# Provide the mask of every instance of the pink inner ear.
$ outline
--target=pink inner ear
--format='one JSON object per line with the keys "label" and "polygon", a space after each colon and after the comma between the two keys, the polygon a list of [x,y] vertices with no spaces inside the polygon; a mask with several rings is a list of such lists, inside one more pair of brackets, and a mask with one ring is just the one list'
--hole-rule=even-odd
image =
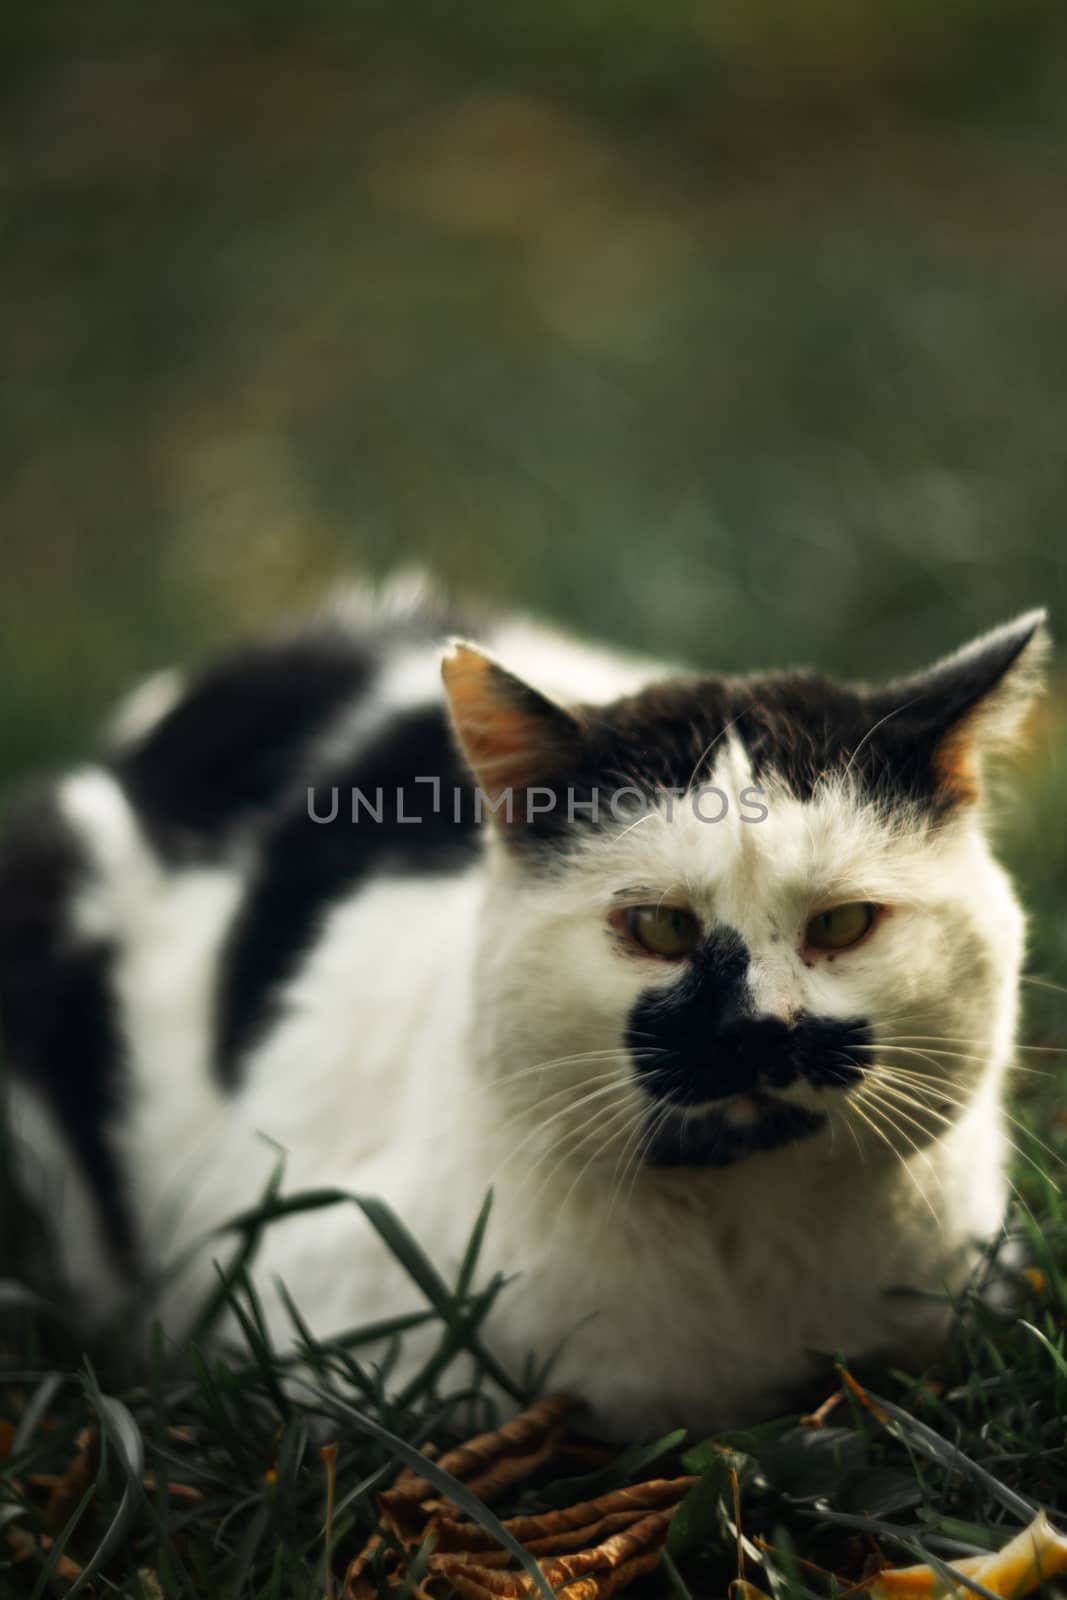
{"label": "pink inner ear", "polygon": [[481,788],[493,801],[508,789],[521,790],[546,773],[551,766],[553,753],[552,731],[545,717],[516,704],[516,697],[523,693],[525,687],[480,653],[460,644],[445,661],[442,669],[456,731]]}
{"label": "pink inner ear", "polygon": [[[985,747],[996,738],[995,726],[991,737],[988,725],[991,720],[987,702],[983,699],[949,729],[941,741],[934,756],[934,770],[943,793],[957,804],[971,804],[979,799],[981,791],[982,755]],[[1032,703],[1028,711],[1024,709],[1018,718],[1020,725],[1032,718],[1035,707]]]}
{"label": "pink inner ear", "polygon": [[958,804],[972,804],[979,798],[980,789],[979,778],[980,767],[977,746],[976,714],[971,714],[951,729],[938,746],[934,759],[934,768],[940,790]]}

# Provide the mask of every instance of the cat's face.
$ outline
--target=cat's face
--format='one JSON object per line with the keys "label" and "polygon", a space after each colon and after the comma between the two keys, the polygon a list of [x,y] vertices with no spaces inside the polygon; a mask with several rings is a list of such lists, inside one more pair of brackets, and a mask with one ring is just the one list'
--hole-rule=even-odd
{"label": "cat's face", "polygon": [[562,1171],[576,1163],[605,1166],[621,1182],[640,1165],[719,1168],[795,1145],[808,1159],[905,1151],[939,1136],[982,1092],[993,1092],[1011,1045],[1023,923],[1010,886],[988,850],[977,803],[984,751],[1011,739],[1029,700],[1045,642],[1033,616],[993,635],[921,677],[881,690],[847,689],[803,674],[732,682],[711,679],[669,682],[611,706],[562,711],[475,653],[461,649],[446,670],[457,728],[487,796],[512,795],[512,822],[499,810],[481,957],[483,1064],[516,1135]]}

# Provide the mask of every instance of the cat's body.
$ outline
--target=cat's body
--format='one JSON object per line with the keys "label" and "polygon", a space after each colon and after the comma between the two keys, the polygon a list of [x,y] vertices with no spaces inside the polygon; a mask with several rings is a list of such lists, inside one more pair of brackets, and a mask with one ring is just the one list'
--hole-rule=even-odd
{"label": "cat's body", "polygon": [[[396,607],[362,619],[346,614],[237,658],[187,688],[156,683],[125,708],[106,757],[26,802],[10,823],[0,870],[0,1009],[28,1175],[49,1198],[74,1284],[88,1298],[137,1263],[159,1264],[258,1199],[283,1148],[286,1191],[336,1186],[387,1200],[446,1277],[455,1271],[489,1185],[495,1196],[479,1272],[513,1275],[487,1326],[493,1352],[514,1371],[561,1346],[552,1383],[579,1391],[614,1431],[750,1420],[815,1371],[818,1356],[925,1351],[946,1322],[942,1290],[961,1287],[1003,1212],[1001,1085],[1012,1054],[1022,917],[985,843],[975,798],[981,747],[1009,738],[1028,697],[1039,642],[1032,617],[902,690],[854,693],[803,676],[741,683],[663,678],[663,670],[506,623],[482,636],[506,664],[577,712],[574,718],[462,647],[447,667],[453,722],[491,805],[512,790],[516,817],[476,821],[469,770],[453,738],[439,675],[447,618]],[[420,1299],[358,1210],[338,1207],[290,1218],[265,1232],[255,1274],[278,1340],[291,1336],[275,1277],[320,1335],[418,1307]],[[812,947],[814,918],[858,903],[873,908],[854,948]],[[169,1291],[164,1315],[177,1330],[211,1280],[215,1243]],[[693,947],[668,960],[634,939],[649,936],[693,938]],[[722,799],[693,807],[692,790],[711,781],[722,790]],[[426,1358],[413,1334],[407,1361]]]}

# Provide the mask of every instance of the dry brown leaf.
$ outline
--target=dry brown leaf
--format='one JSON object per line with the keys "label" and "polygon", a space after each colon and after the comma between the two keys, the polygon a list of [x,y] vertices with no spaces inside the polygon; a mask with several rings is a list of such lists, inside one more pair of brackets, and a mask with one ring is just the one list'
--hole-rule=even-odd
{"label": "dry brown leaf", "polygon": [[94,1479],[97,1448],[97,1436],[91,1429],[81,1429],[76,1438],[76,1455],[63,1473],[47,1480],[42,1477],[32,1480],[49,1488],[49,1495],[45,1510],[45,1516],[52,1527],[61,1527],[67,1522]]}
{"label": "dry brown leaf", "polygon": [[[587,1533],[605,1519],[621,1515],[634,1522],[651,1510],[676,1504],[697,1480],[691,1476],[670,1480],[657,1479],[608,1493],[593,1500],[539,1514],[507,1519],[503,1525],[520,1544],[531,1549],[536,1544],[548,1549],[559,1549],[561,1539],[570,1540],[575,1533]],[[498,1546],[490,1533],[470,1523],[438,1515],[433,1519],[433,1530],[441,1553],[460,1547],[453,1542],[463,1537],[466,1550],[494,1550]]]}
{"label": "dry brown leaf", "polygon": [[[344,1600],[373,1600],[379,1591],[371,1576],[371,1567],[374,1557],[383,1544],[382,1536],[374,1533],[368,1541],[360,1555],[351,1561],[346,1571],[343,1592]],[[395,1559],[389,1551],[386,1558],[395,1567]]]}
{"label": "dry brown leaf", "polygon": [[[186,1501],[188,1503],[198,1503],[204,1500],[204,1493],[195,1486],[168,1480],[164,1484],[166,1491],[172,1498]],[[149,1492],[155,1492],[158,1486],[158,1481],[153,1473],[145,1473],[143,1480],[143,1486]]]}
{"label": "dry brown leaf", "polygon": [[[540,1564],[548,1582],[568,1600],[604,1600],[659,1564],[670,1521],[695,1477],[652,1480],[545,1513],[508,1518],[503,1526]],[[519,1600],[536,1592],[531,1576],[516,1566],[510,1552],[417,1474],[404,1468],[392,1488],[379,1496],[381,1526],[407,1553],[431,1536],[435,1544],[416,1592],[419,1600],[429,1600],[449,1587],[467,1600]],[[482,1435],[440,1458],[440,1464],[485,1500],[528,1478],[559,1450],[566,1420],[575,1403],[566,1396],[550,1397],[495,1433]],[[347,1570],[344,1600],[372,1600],[377,1591],[371,1564],[385,1541],[378,1533]],[[394,1548],[384,1553],[385,1579],[390,1587],[404,1582],[406,1561]]]}
{"label": "dry brown leaf", "polygon": [[[436,1463],[462,1482],[487,1503],[513,1484],[527,1480],[552,1454],[561,1438],[566,1417],[578,1404],[568,1395],[549,1396],[496,1431],[480,1435],[439,1458]],[[407,1548],[422,1542],[428,1517],[435,1513],[458,1514],[452,1502],[441,1495],[429,1481],[405,1467],[392,1488],[378,1497],[382,1526]]]}
{"label": "dry brown leaf", "polygon": [[[602,1542],[585,1549],[541,1560],[540,1564],[548,1583],[557,1589],[591,1573],[612,1571],[653,1550],[659,1555],[674,1508],[670,1512],[652,1512],[627,1529],[612,1534]],[[431,1556],[428,1571],[447,1577],[451,1583],[460,1571],[474,1577],[493,1593],[507,1596],[533,1593],[533,1579],[526,1572],[504,1573],[480,1563],[464,1553]]]}
{"label": "dry brown leaf", "polygon": [[[581,1524],[553,1535],[526,1537],[516,1530],[516,1523],[522,1521],[533,1522],[537,1519],[514,1519],[503,1524],[532,1555],[557,1554],[586,1547],[609,1534],[639,1522],[644,1514],[640,1509],[612,1513],[588,1524]],[[465,1553],[487,1566],[507,1565],[511,1558],[509,1552],[497,1545],[489,1533],[468,1523],[459,1523],[443,1518],[434,1519],[433,1530],[436,1552],[440,1554]]]}
{"label": "dry brown leaf", "polygon": [[[478,1436],[439,1458],[437,1464],[487,1502],[511,1485],[528,1477],[550,1456],[558,1443],[567,1417],[579,1403],[566,1394],[547,1397],[496,1431]],[[431,1483],[412,1474],[397,1485],[402,1494],[419,1500],[436,1497],[437,1492]]]}
{"label": "dry brown leaf", "polygon": [[[38,1542],[29,1530],[20,1528],[7,1528],[6,1536],[13,1560],[17,1564],[28,1560],[36,1554],[50,1550],[54,1542],[49,1536],[43,1536]],[[62,1582],[71,1584],[81,1576],[82,1568],[78,1563],[65,1554],[61,1554],[54,1568],[54,1576]]]}
{"label": "dry brown leaf", "polygon": [[[657,1567],[662,1553],[662,1544],[627,1560],[612,1569],[576,1578],[557,1589],[560,1600],[604,1600]],[[483,1581],[487,1576],[499,1580],[503,1575],[485,1573],[481,1568],[473,1571],[457,1571],[448,1575],[453,1588],[467,1600],[523,1600],[535,1592],[532,1580],[524,1574],[507,1575],[507,1583],[502,1586],[491,1586]]]}
{"label": "dry brown leaf", "polygon": [[604,1600],[657,1568],[662,1557],[662,1542],[659,1546],[631,1559],[613,1570],[569,1584],[559,1592],[564,1600]]}

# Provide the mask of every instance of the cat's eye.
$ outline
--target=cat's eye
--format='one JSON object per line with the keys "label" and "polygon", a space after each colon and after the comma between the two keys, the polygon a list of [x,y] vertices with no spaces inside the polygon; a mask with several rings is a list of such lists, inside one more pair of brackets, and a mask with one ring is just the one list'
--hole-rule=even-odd
{"label": "cat's eye", "polygon": [[626,913],[626,928],[633,940],[649,953],[664,959],[680,959],[693,952],[700,940],[700,923],[690,911],[677,907],[650,905],[631,907]]}
{"label": "cat's eye", "polygon": [[859,943],[870,930],[874,922],[877,908],[870,902],[852,902],[830,908],[819,913],[809,921],[805,934],[805,944],[809,947],[822,950],[837,951],[847,949]]}

